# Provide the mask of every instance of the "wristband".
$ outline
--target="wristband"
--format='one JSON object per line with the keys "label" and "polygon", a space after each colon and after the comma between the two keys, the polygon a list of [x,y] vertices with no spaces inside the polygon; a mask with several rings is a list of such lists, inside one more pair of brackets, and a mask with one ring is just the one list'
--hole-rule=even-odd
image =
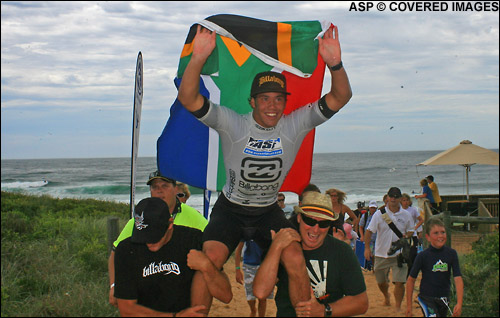
{"label": "wristband", "polygon": [[114,287],[115,285],[115,283],[113,283],[110,285],[110,289]]}
{"label": "wristband", "polygon": [[240,268],[240,266],[235,267],[236,270],[239,270]]}
{"label": "wristband", "polygon": [[336,71],[342,68],[343,66],[343,65],[342,61],[339,61],[341,62],[336,65],[330,67],[330,68],[332,71]]}

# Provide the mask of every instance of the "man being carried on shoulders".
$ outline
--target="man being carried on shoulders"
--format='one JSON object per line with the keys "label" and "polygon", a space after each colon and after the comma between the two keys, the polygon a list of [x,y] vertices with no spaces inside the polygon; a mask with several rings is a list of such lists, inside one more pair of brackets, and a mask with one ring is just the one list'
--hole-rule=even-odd
{"label": "man being carried on shoulders", "polygon": [[[348,102],[352,94],[349,82],[341,61],[341,53],[337,27],[330,28],[319,41],[319,53],[330,69],[331,83],[331,91],[317,101],[299,108],[288,115],[284,115],[287,97],[286,79],[283,74],[269,71],[257,74],[252,83],[249,101],[253,111],[245,115],[240,115],[228,108],[215,104],[200,94],[200,75],[203,67],[216,45],[216,33],[199,26],[194,40],[191,59],[186,67],[178,93],[178,99],[182,105],[203,123],[217,131],[221,140],[227,179],[222,192],[212,210],[210,221],[204,233],[203,252],[221,269],[240,241],[253,239],[266,251],[271,242],[270,229],[275,231],[291,226],[277,202],[277,194],[294,161],[304,138],[312,129],[328,120]],[[293,304],[310,299],[307,274],[304,259],[298,242],[293,242],[280,254],[290,279],[290,296]],[[207,291],[207,284],[197,273],[194,278],[200,298],[198,303],[210,308],[212,297]],[[263,154],[254,147],[256,139],[273,145],[279,150]]]}

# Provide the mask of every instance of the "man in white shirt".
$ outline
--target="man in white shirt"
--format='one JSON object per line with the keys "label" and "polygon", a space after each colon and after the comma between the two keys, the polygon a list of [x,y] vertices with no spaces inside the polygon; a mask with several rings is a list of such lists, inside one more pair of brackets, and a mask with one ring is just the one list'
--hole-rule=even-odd
{"label": "man in white shirt", "polygon": [[371,238],[373,233],[377,233],[377,239],[375,243],[375,250],[374,271],[378,286],[385,298],[385,305],[390,307],[390,296],[388,291],[389,285],[389,272],[392,268],[392,274],[394,286],[394,293],[396,310],[400,311],[405,289],[404,288],[408,269],[407,264],[398,262],[397,258],[401,251],[389,256],[388,253],[392,243],[400,239],[390,227],[389,223],[393,222],[396,227],[405,237],[409,238],[413,235],[414,227],[414,223],[410,214],[402,208],[400,204],[402,195],[400,189],[396,187],[391,187],[388,192],[388,202],[384,209],[376,211],[364,234],[365,244],[365,250],[364,255],[367,260],[371,260],[373,255],[369,247]]}

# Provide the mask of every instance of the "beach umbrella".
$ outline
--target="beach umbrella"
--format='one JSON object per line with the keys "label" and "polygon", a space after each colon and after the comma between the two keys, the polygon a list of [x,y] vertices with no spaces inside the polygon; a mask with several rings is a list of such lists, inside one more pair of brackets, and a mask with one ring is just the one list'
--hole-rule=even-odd
{"label": "beach umbrella", "polygon": [[466,172],[466,178],[467,200],[469,200],[469,187],[468,174],[472,165],[476,164],[499,165],[499,154],[495,152],[485,148],[472,144],[472,142],[468,140],[463,140],[460,144],[436,155],[416,165],[460,165],[464,167]]}

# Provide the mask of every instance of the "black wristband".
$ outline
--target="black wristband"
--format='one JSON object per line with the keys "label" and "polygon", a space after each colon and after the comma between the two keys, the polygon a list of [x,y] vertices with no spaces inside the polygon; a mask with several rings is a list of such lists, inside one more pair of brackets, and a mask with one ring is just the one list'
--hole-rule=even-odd
{"label": "black wristband", "polygon": [[336,71],[342,68],[343,66],[343,65],[342,61],[339,61],[341,62],[336,65],[330,67],[330,68],[332,71]]}
{"label": "black wristband", "polygon": [[203,106],[199,110],[192,112],[191,113],[197,118],[201,118],[207,114],[208,113],[210,104],[207,97],[203,96],[204,100],[204,102]]}

